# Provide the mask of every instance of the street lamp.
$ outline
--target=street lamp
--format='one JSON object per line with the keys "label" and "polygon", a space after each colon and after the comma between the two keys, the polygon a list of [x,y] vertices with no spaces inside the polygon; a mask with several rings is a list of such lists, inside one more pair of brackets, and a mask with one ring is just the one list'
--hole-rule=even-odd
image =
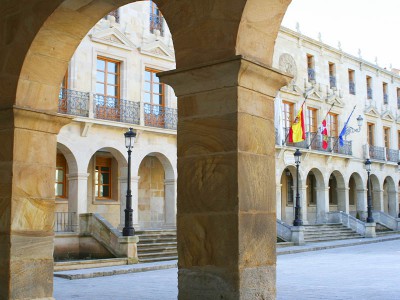
{"label": "street lamp", "polygon": [[361,131],[361,128],[363,123],[363,119],[361,115],[359,115],[356,120],[357,120],[358,129],[356,129],[352,127],[347,126],[346,128],[345,135],[344,133],[345,139],[349,134],[356,133],[357,133]]}
{"label": "street lamp", "polygon": [[370,177],[371,167],[371,163],[370,159],[368,159],[365,161],[365,165],[367,172],[368,176],[367,183],[367,211],[368,209],[367,223],[373,223],[374,221],[373,217],[372,216],[372,206],[371,187]]}
{"label": "street lamp", "polygon": [[136,134],[130,127],[128,132],[124,133],[125,139],[125,145],[127,149],[128,155],[128,161],[127,184],[126,204],[125,213],[125,220],[124,227],[122,232],[124,236],[135,236],[135,230],[133,226],[132,214],[133,212],[132,205],[131,182],[131,154]]}
{"label": "street lamp", "polygon": [[299,149],[296,149],[294,155],[296,167],[296,200],[295,215],[295,219],[293,223],[294,226],[302,226],[303,224],[302,220],[300,218],[300,214],[301,208],[300,204],[299,185],[299,171],[300,159],[302,154]]}

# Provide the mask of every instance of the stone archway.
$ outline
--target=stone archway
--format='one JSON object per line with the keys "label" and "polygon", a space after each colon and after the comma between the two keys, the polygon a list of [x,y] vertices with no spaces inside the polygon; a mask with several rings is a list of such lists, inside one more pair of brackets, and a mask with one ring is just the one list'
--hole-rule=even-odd
{"label": "stone archway", "polygon": [[365,185],[362,178],[360,174],[356,172],[351,174],[349,181],[349,206],[350,214],[364,221],[366,217],[367,206],[366,197],[366,192]]}
{"label": "stone archway", "polygon": [[[371,173],[370,178],[370,182],[372,201],[372,207],[373,211],[383,211],[383,191],[381,187],[381,184],[377,175]],[[368,185],[367,188],[368,190]]]}
{"label": "stone archway", "polygon": [[[178,148],[178,235],[179,271],[179,299],[189,299],[208,295],[208,299],[229,298],[275,297],[275,200],[272,192],[275,186],[273,172],[275,163],[273,138],[273,98],[278,89],[289,82],[290,78],[270,68],[274,43],[281,21],[290,1],[258,0],[239,0],[234,5],[228,0],[194,2],[190,0],[175,1],[160,0],[156,2],[167,20],[173,36],[178,70],[164,73],[161,78],[175,89],[179,104]],[[1,94],[0,112],[2,125],[0,137],[6,146],[0,160],[5,185],[1,209],[0,278],[7,278],[0,283],[0,294],[9,299],[52,297],[54,187],[52,183],[55,169],[56,133],[71,119],[56,115],[58,89],[69,60],[86,32],[103,16],[120,6],[134,1],[95,0],[82,2],[70,0],[28,0],[15,2],[1,3],[3,13],[0,28],[2,43],[0,62]],[[22,155],[27,146],[32,150],[30,155]]]}
{"label": "stone archway", "polygon": [[392,177],[388,176],[384,179],[383,186],[383,211],[391,216],[396,218],[397,216],[397,192],[395,188],[395,183]]}
{"label": "stone archway", "polygon": [[310,223],[324,223],[326,218],[326,214],[329,210],[329,205],[327,192],[328,190],[325,185],[324,178],[322,172],[316,168],[312,168],[308,173],[306,181],[307,208],[307,218]]}
{"label": "stone archway", "polygon": [[340,171],[336,170],[331,173],[329,180],[329,192],[328,190],[329,196],[329,211],[342,211],[347,213],[349,212],[347,194],[348,196],[347,190],[345,184],[344,178]]}
{"label": "stone archway", "polygon": [[[277,212],[280,206],[281,215],[277,214],[277,218],[280,219],[288,224],[292,225],[294,218],[294,213],[296,190],[296,166],[287,166],[283,171],[280,177],[280,181],[279,192],[279,198],[277,198]],[[301,174],[299,174],[299,189],[301,189],[301,182],[302,184]]]}

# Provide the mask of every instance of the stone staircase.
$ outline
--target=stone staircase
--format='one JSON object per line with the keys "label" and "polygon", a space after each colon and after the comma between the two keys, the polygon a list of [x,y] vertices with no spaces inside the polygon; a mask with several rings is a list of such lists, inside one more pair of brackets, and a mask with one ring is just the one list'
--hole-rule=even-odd
{"label": "stone staircase", "polygon": [[139,242],[137,245],[138,257],[139,259],[139,263],[171,260],[178,260],[176,230],[146,230],[144,231],[137,231],[136,233],[139,237]]}
{"label": "stone staircase", "polygon": [[363,238],[363,236],[357,233],[351,229],[346,227],[341,224],[321,224],[319,225],[304,225],[305,229],[304,236],[305,243],[309,243],[318,242],[338,240],[351,239]]}

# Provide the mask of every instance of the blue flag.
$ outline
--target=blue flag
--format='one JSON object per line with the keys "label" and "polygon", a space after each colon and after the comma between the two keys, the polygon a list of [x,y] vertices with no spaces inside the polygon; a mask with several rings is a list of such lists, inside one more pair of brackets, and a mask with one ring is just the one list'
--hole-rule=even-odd
{"label": "blue flag", "polygon": [[355,105],[350,115],[345,123],[343,128],[341,132],[340,133],[339,138],[339,142],[340,146],[344,146],[344,141],[343,137],[344,137],[346,132],[348,123],[354,111],[356,106]]}

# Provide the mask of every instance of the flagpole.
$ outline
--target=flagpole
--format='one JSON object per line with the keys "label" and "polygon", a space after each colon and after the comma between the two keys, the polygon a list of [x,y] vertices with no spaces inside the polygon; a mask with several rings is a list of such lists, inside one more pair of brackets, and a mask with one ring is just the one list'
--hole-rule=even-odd
{"label": "flagpole", "polygon": [[[301,106],[300,107],[301,110],[306,101],[309,96],[308,92],[309,92],[314,88],[311,88],[311,89],[305,92],[304,95],[305,93],[305,98]],[[287,133],[285,138],[284,145],[286,145],[287,139],[289,135],[289,130],[288,133]],[[289,128],[293,125],[294,121],[295,120],[293,120],[290,125]]]}
{"label": "flagpole", "polygon": [[[345,124],[346,125],[351,117],[356,107],[356,105],[355,105]],[[332,148],[333,150],[337,144],[338,140],[339,142],[340,135],[339,135],[334,144]]]}
{"label": "flagpole", "polygon": [[[322,119],[325,120],[328,115],[333,107],[335,103],[332,103],[332,104],[329,110],[326,114],[324,118]],[[309,146],[308,144],[307,149],[311,146],[313,142],[317,135],[317,133],[311,140]]]}

